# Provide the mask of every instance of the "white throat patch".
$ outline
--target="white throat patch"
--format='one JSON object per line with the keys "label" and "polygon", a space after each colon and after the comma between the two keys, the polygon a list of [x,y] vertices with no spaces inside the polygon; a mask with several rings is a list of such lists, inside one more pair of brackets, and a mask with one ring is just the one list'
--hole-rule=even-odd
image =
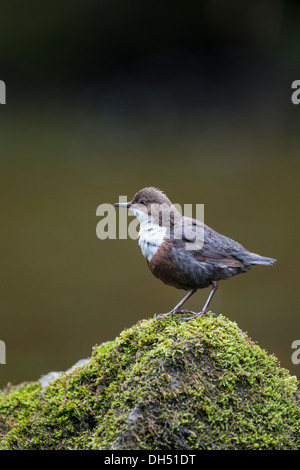
{"label": "white throat patch", "polygon": [[152,223],[150,219],[148,221],[144,221],[140,223],[139,240],[139,245],[141,249],[143,256],[147,258],[149,262],[157,251],[159,247],[163,242],[168,228]]}

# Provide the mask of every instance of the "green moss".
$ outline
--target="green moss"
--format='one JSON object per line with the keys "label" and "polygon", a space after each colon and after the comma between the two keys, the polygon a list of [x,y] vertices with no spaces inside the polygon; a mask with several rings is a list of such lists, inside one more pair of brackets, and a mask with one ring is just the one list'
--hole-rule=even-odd
{"label": "green moss", "polygon": [[232,322],[221,316],[215,318],[208,315],[203,318],[184,323],[177,317],[160,320],[145,320],[124,331],[113,341],[94,348],[92,356],[88,363],[64,374],[43,389],[38,382],[7,389],[0,393],[0,449],[160,449],[300,449],[300,410],[297,398],[298,382],[287,370],[281,368],[276,358],[268,354],[252,341]]}

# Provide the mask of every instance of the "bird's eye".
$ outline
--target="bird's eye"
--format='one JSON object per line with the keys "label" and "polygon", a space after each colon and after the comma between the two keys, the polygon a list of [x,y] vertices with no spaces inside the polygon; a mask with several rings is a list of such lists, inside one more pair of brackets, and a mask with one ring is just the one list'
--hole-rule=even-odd
{"label": "bird's eye", "polygon": [[146,201],[145,200],[141,200],[140,203],[144,205],[146,205]]}

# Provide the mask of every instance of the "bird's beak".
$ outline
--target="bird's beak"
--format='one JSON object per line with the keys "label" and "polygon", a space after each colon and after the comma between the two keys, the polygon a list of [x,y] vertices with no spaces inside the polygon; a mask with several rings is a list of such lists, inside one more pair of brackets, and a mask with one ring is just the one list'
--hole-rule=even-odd
{"label": "bird's beak", "polygon": [[114,206],[117,207],[130,208],[131,204],[129,203],[115,203]]}

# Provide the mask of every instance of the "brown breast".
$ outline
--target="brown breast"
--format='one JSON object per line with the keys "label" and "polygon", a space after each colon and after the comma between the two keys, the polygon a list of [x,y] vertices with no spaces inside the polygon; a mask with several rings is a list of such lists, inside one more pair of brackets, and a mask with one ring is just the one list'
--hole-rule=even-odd
{"label": "brown breast", "polygon": [[149,267],[153,275],[162,281],[166,284],[181,289],[185,289],[181,271],[178,266],[176,258],[172,254],[172,247],[171,242],[167,241],[161,244],[156,253],[152,258],[151,261],[147,261]]}

